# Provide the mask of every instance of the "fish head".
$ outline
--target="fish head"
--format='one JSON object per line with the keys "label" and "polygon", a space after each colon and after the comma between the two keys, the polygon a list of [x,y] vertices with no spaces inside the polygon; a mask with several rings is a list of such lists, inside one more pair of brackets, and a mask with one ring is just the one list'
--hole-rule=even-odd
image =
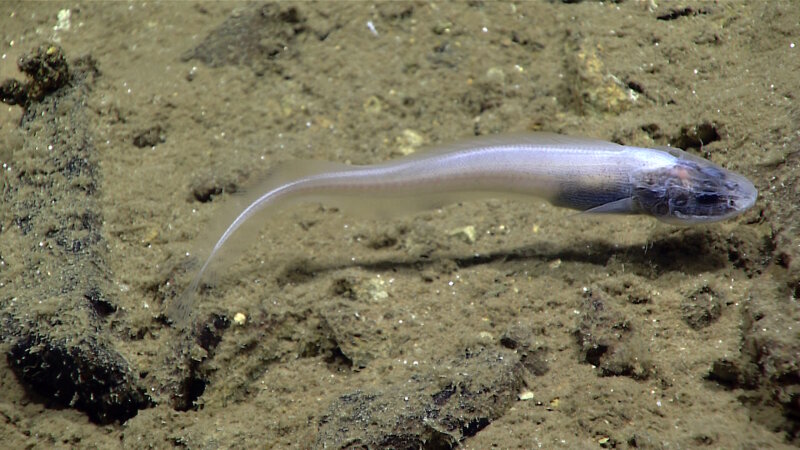
{"label": "fish head", "polygon": [[752,207],[755,203],[758,193],[752,182],[742,175],[727,170],[703,158],[693,156],[689,158],[678,158],[674,164],[660,168],[641,172],[634,176],[633,200],[641,212],[651,215],[664,222],[679,225],[689,225],[722,221],[738,216]]}

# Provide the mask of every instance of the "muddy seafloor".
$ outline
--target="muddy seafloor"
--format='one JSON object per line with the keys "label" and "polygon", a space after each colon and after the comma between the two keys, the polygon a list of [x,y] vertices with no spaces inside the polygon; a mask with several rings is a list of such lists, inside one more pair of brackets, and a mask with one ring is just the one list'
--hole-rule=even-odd
{"label": "muddy seafloor", "polygon": [[[70,83],[26,105],[2,107],[0,115],[3,208],[0,214],[0,349],[0,440],[6,448],[253,448],[785,448],[795,447],[800,437],[800,238],[797,93],[800,89],[800,18],[792,2],[584,2],[494,3],[72,3],[4,2],[0,7],[0,78],[24,80],[16,61],[40,46],[49,57],[59,45],[74,76]],[[166,311],[189,282],[204,235],[227,220],[232,199],[282,161],[314,158],[366,165],[396,157],[425,146],[469,136],[542,129],[642,146],[677,145],[751,178],[761,194],[754,209],[726,223],[679,228],[644,217],[585,218],[538,201],[470,201],[395,219],[366,218],[314,203],[276,212],[238,246],[241,254],[201,288],[193,307],[191,332],[183,333]]]}

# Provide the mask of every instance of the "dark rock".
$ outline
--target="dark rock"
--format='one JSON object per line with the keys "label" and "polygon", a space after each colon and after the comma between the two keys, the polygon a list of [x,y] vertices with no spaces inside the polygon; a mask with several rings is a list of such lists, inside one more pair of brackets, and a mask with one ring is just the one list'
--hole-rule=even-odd
{"label": "dark rock", "polygon": [[96,423],[124,422],[137,414],[139,410],[153,405],[144,390],[138,387],[126,361],[106,344],[96,340],[91,336],[76,344],[52,340],[45,336],[29,335],[15,341],[7,355],[8,363],[18,378],[30,387],[37,394],[62,407],[72,407],[84,412]]}
{"label": "dark rock", "polygon": [[593,295],[590,291],[586,297],[584,307],[580,316],[579,323],[574,333],[583,361],[599,368],[603,376],[628,376],[638,379],[647,379],[654,370],[640,339],[634,332],[632,324],[618,309],[614,303]]}
{"label": "dark rock", "polygon": [[133,138],[133,143],[137,148],[154,147],[159,144],[166,142],[166,133],[160,125],[155,125],[146,129],[138,131]]}
{"label": "dark rock", "polygon": [[681,308],[684,321],[693,329],[698,330],[706,327],[718,320],[721,315],[722,302],[721,295],[709,287],[706,285],[685,297],[681,304]]}
{"label": "dark rock", "polygon": [[474,352],[469,351],[459,359],[439,365],[449,367],[447,375],[421,374],[401,383],[378,388],[360,389],[340,397],[330,405],[328,413],[320,419],[316,448],[369,448],[417,449],[422,448],[444,449],[456,447],[463,439],[472,436],[503,415],[516,400],[522,385],[522,365],[512,353],[481,348]]}
{"label": "dark rock", "polygon": [[71,75],[68,64],[60,47],[53,45],[44,45],[37,48],[32,52],[21,57],[18,62],[18,68],[30,78],[26,83],[15,80],[5,80],[0,86],[0,99],[5,103],[13,105],[20,105],[27,107],[31,102],[40,101],[47,95],[70,83]]}
{"label": "dark rock", "polygon": [[196,59],[211,67],[219,67],[227,65],[249,66],[259,75],[272,71],[280,71],[279,67],[274,64],[275,60],[287,55],[294,55],[293,42],[306,31],[305,19],[297,7],[275,3],[256,6],[237,11],[233,14],[221,25],[207,36],[200,45],[185,53],[182,58],[185,61]]}

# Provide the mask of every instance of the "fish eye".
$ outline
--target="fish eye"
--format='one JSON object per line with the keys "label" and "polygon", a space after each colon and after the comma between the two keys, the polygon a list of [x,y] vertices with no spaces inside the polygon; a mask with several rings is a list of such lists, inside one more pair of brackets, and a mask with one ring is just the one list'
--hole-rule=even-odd
{"label": "fish eye", "polygon": [[696,196],[697,203],[705,205],[714,204],[719,203],[720,199],[720,195],[713,193],[701,193]]}

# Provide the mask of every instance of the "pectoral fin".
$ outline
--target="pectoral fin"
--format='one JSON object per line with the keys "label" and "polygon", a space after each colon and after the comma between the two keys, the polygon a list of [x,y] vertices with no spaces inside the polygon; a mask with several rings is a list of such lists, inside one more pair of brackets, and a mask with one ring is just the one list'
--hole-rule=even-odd
{"label": "pectoral fin", "polygon": [[634,212],[634,207],[632,198],[628,197],[601,205],[595,207],[584,211],[580,214],[630,214]]}

